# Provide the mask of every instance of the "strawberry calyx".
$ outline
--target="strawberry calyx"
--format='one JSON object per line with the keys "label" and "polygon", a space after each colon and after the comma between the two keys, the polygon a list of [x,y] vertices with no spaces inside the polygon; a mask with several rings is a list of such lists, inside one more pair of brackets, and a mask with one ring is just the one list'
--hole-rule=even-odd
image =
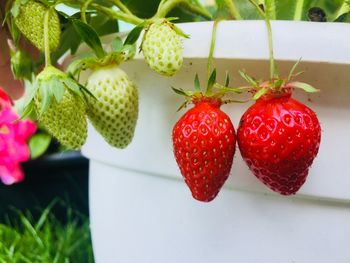
{"label": "strawberry calyx", "polygon": [[39,95],[42,101],[40,110],[38,108],[38,117],[44,114],[54,100],[59,104],[63,99],[64,94],[66,90],[74,94],[87,103],[87,96],[95,97],[87,89],[72,78],[67,74],[51,65],[45,67],[37,76],[33,83],[27,82],[26,85],[28,88],[28,94],[25,99],[23,112],[21,118],[25,118],[27,116],[31,114],[34,108],[34,100],[35,96]]}
{"label": "strawberry calyx", "polygon": [[104,67],[111,66],[119,65],[123,62],[127,61],[133,58],[136,52],[136,46],[127,40],[123,43],[120,37],[116,37],[111,44],[111,51],[100,57],[91,54],[87,56],[73,60],[68,67],[67,71],[70,76],[79,78],[81,71],[89,69],[94,70]]}
{"label": "strawberry calyx", "polygon": [[258,81],[252,77],[251,77],[244,73],[244,77],[248,82],[251,86],[246,87],[246,86],[233,89],[235,90],[242,90],[240,91],[247,90],[254,94],[252,100],[257,100],[262,97],[269,98],[274,98],[281,97],[292,94],[293,89],[301,89],[308,93],[314,93],[320,91],[307,83],[296,81],[294,81],[289,78],[283,79],[277,78],[267,81]]}
{"label": "strawberry calyx", "polygon": [[261,82],[250,76],[244,71],[239,71],[239,74],[252,86],[248,87],[242,87],[237,89],[246,89],[249,91],[254,93],[253,100],[257,100],[265,95],[265,98],[271,98],[282,96],[286,94],[290,93],[293,88],[303,89],[305,92],[312,93],[320,91],[309,84],[303,82],[295,81],[291,80],[303,72],[301,72],[294,74],[294,72],[301,60],[300,58],[293,66],[287,78],[285,79],[279,78],[278,70],[275,62],[274,57],[272,35],[272,29],[270,21],[270,16],[271,8],[266,8],[264,4],[260,5],[254,0],[248,0],[256,9],[260,16],[264,19],[268,34],[269,57],[270,67],[270,77],[269,81],[265,81]]}

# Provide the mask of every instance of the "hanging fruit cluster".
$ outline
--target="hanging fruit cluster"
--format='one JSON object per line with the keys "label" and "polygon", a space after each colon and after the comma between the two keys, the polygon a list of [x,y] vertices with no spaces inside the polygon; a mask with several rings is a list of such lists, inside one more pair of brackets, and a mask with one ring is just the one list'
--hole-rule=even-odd
{"label": "hanging fruit cluster", "polygon": [[[143,32],[139,47],[149,67],[163,76],[171,77],[180,70],[183,62],[181,38],[189,37],[172,23],[173,18],[165,18],[169,11],[179,5],[206,18],[211,17],[207,10],[196,0],[162,0],[155,15],[149,19],[142,19],[136,16],[119,0],[112,1],[119,11],[94,1],[75,1],[80,10],[76,15],[70,16],[58,13],[56,9],[58,2],[46,0],[14,0],[8,5],[7,22],[11,34],[17,48],[21,34],[43,54],[45,65],[35,77],[22,69],[20,63],[13,63],[13,70],[18,79],[29,78],[27,85],[28,89],[23,116],[34,115],[47,129],[56,138],[69,149],[78,149],[85,143],[87,136],[87,118],[110,146],[122,149],[127,147],[132,141],[138,117],[139,101],[138,89],[126,73],[120,68],[120,64],[133,58],[135,54],[137,42]],[[258,81],[244,72],[240,72],[241,76],[249,82],[249,87],[229,87],[229,79],[227,75],[225,85],[216,84],[216,69],[212,70],[212,61],[218,22],[214,22],[211,46],[208,62],[208,78],[206,91],[201,88],[197,75],[195,79],[195,91],[187,91],[173,88],[175,92],[185,97],[186,101],[181,109],[191,103],[195,105],[183,115],[175,125],[172,134],[175,158],[186,183],[189,187],[194,198],[200,201],[209,202],[215,198],[229,176],[233,162],[237,141],[240,152],[248,167],[257,178],[274,191],[284,195],[296,194],[305,181],[310,167],[318,152],[321,136],[321,130],[316,114],[306,106],[292,98],[293,89],[300,88],[308,92],[317,92],[311,85],[293,80],[295,67],[293,67],[287,79],[280,78],[276,73],[273,56],[272,33],[270,22],[270,5],[258,5],[254,0],[249,0],[264,19],[268,30],[270,53],[270,78],[265,81]],[[114,19],[120,19],[137,25],[128,35],[124,41],[117,36],[108,49],[102,46],[99,36],[86,18],[89,12],[100,12]],[[64,72],[57,65],[57,59],[52,55],[54,51],[60,51],[60,41],[62,37],[61,24],[64,19],[94,53],[74,60]],[[220,109],[220,105],[235,102],[224,98],[229,93],[241,94],[245,92],[254,94],[252,98],[255,102],[243,115],[236,131],[228,115]],[[87,69],[90,73],[86,83],[81,83],[79,79],[80,73]],[[228,5],[231,16],[237,16],[232,5]],[[58,1],[73,5],[72,1]],[[22,50],[15,50],[14,55]]]}

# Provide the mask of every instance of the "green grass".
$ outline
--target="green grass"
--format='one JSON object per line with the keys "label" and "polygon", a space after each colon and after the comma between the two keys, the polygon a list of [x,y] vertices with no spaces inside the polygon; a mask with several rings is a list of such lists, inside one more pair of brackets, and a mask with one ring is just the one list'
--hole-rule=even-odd
{"label": "green grass", "polygon": [[34,220],[30,213],[18,212],[18,218],[10,220],[6,225],[0,223],[0,263],[90,263],[94,262],[90,235],[89,222],[87,217],[82,215],[67,207],[67,221],[64,223],[61,222],[50,212],[56,201],[44,210],[38,220]]}

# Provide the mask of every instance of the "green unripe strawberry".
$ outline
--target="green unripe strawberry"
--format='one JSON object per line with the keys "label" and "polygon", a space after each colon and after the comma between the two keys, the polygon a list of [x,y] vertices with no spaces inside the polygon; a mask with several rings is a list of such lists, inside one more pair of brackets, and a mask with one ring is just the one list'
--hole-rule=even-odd
{"label": "green unripe strawberry", "polygon": [[110,65],[95,70],[90,76],[86,87],[98,100],[91,100],[88,111],[88,117],[94,127],[104,138],[110,145],[119,148],[124,148],[129,145],[133,138],[138,115],[138,91],[134,84],[129,78],[125,72],[116,65]]}
{"label": "green unripe strawberry", "polygon": [[57,12],[52,8],[50,8],[41,3],[34,0],[30,0],[24,4],[20,5],[19,13],[14,20],[16,25],[26,38],[41,51],[44,52],[44,21],[45,13],[49,10],[49,45],[51,51],[57,49],[60,39],[61,31],[59,18]]}
{"label": "green unripe strawberry", "polygon": [[176,29],[174,25],[165,19],[160,19],[153,23],[146,29],[142,45],[142,49],[145,59],[151,68],[157,72],[163,75],[167,76],[171,76],[175,74],[181,67],[183,62],[182,49],[183,49],[182,44],[179,33]]}
{"label": "green unripe strawberry", "polygon": [[[49,66],[42,71],[38,76],[36,82],[39,87],[34,96],[35,109],[38,114],[38,119],[53,136],[63,145],[70,149],[78,149],[86,142],[87,135],[86,105],[83,99],[69,88],[67,88],[65,83],[72,85],[71,82],[66,82],[69,80],[66,74],[51,66]],[[46,102],[47,106],[43,113],[40,112]],[[55,96],[48,99],[51,95],[48,93],[56,93]],[[61,94],[57,94],[58,89],[62,89]],[[58,82],[63,86],[59,86]],[[59,101],[56,100],[60,97]]]}

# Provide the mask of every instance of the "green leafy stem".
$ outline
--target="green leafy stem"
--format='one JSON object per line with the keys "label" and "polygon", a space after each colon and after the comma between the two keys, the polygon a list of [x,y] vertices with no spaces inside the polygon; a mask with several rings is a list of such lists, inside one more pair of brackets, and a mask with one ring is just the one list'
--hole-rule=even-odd
{"label": "green leafy stem", "polygon": [[[120,10],[116,10],[108,6],[106,6],[96,1],[77,0],[79,1],[68,1],[65,3],[69,5],[71,4],[76,6],[77,2],[81,5],[82,13],[82,20],[86,23],[85,13],[87,8],[90,7],[97,11],[102,13],[110,17],[110,18],[119,20],[136,25],[143,23],[145,19],[140,18],[133,14],[128,7],[119,0],[112,0],[113,4]],[[165,17],[171,10],[178,6],[180,6],[191,12],[199,15],[207,19],[211,19],[211,15],[201,4],[198,0],[162,0],[159,5],[158,9],[156,13],[153,17],[147,20],[153,20]]]}

